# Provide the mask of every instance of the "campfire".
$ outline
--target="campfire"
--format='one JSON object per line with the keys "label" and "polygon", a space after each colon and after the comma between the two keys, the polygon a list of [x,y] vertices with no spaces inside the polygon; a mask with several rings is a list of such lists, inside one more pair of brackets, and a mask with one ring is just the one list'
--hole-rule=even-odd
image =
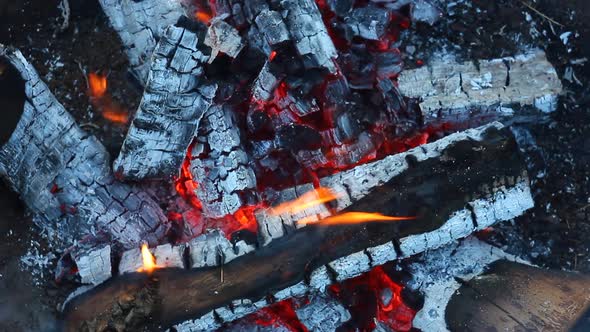
{"label": "campfire", "polygon": [[[143,91],[137,109],[121,97],[108,68],[81,68],[86,86],[85,96],[94,115],[110,130],[124,129],[124,140],[113,156],[96,136],[66,110],[33,65],[16,47],[0,44],[0,83],[20,93],[0,98],[13,116],[4,128],[0,154],[0,175],[33,215],[35,224],[59,258],[51,270],[59,287],[77,286],[59,305],[59,328],[68,331],[214,330],[343,331],[438,331],[505,326],[504,314],[528,328],[561,329],[572,326],[588,303],[588,278],[564,272],[547,272],[483,240],[499,223],[513,221],[535,207],[534,138],[516,125],[546,117],[558,108],[565,89],[559,74],[539,44],[493,57],[464,59],[434,53],[426,59],[401,46],[416,25],[435,26],[453,6],[442,1],[228,0],[99,0],[100,7],[122,46],[131,76],[126,79]],[[484,281],[490,274],[517,289],[532,289],[514,297],[514,312],[501,313],[513,300],[494,302],[499,284]],[[526,316],[543,297],[555,293],[552,313],[529,324]],[[537,276],[548,284],[537,295],[525,275]],[[474,314],[473,308],[486,308],[489,318]],[[68,21],[69,3],[64,0],[60,8]],[[572,310],[566,314],[554,308],[566,303]],[[580,286],[574,290],[561,287],[570,282]]]}

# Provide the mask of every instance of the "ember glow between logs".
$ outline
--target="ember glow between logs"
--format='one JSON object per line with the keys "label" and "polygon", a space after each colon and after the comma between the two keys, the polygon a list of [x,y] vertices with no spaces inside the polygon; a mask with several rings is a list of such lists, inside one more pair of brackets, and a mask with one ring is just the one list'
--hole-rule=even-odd
{"label": "ember glow between logs", "polygon": [[115,124],[127,124],[129,119],[128,112],[119,105],[119,104],[112,100],[111,96],[107,94],[108,86],[107,76],[96,73],[90,73],[88,76],[88,93],[91,102],[94,108],[100,111],[103,118]]}

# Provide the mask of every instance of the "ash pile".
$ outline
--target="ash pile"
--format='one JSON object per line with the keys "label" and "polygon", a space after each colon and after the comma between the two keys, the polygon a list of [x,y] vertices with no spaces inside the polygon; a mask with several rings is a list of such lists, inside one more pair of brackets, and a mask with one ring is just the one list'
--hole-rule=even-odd
{"label": "ash pile", "polygon": [[[442,16],[438,6],[425,0],[407,1],[249,1],[229,0],[182,2],[103,0],[99,3],[122,41],[134,76],[145,90],[119,154],[112,160],[100,141],[80,128],[17,49],[1,46],[0,58],[25,91],[19,120],[0,151],[0,173],[36,216],[36,223],[63,252],[55,278],[86,284],[63,304],[67,330],[137,329],[146,319],[160,328],[174,326],[178,330],[334,330],[341,327],[389,330],[446,329],[444,308],[459,285],[454,278],[473,278],[499,259],[519,260],[473,238],[460,241],[501,221],[512,220],[534,206],[527,165],[531,155],[518,153],[527,136],[502,125],[529,113],[554,111],[562,86],[556,72],[542,51],[533,49],[514,56],[468,62],[434,60],[407,70],[399,46],[400,33],[417,20],[432,23]],[[430,250],[450,257],[438,265],[428,258]],[[426,280],[428,268],[439,271],[437,280]],[[120,293],[120,284],[144,287]],[[426,298],[413,304],[411,293],[423,293]],[[146,261],[154,260],[155,271],[146,269]],[[194,304],[188,298],[203,298],[202,303]],[[414,272],[404,279],[400,270]],[[181,296],[180,286],[192,289]],[[360,289],[370,294],[359,300]]]}

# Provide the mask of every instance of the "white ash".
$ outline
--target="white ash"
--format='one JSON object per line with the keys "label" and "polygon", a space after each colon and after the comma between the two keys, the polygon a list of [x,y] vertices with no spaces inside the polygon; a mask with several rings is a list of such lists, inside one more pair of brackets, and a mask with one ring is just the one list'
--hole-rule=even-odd
{"label": "white ash", "polygon": [[309,299],[310,303],[295,310],[298,317],[302,324],[306,326],[309,331],[314,331],[325,332],[334,331],[344,323],[351,319],[351,315],[347,309],[335,299],[328,295],[324,294],[311,295]]}
{"label": "white ash", "polygon": [[72,254],[74,261],[78,269],[78,274],[83,284],[89,284],[96,285],[105,281],[111,277],[111,246],[106,244],[98,247],[93,247],[88,251],[85,250],[81,251],[80,250],[76,251]]}
{"label": "white ash", "polygon": [[245,45],[242,40],[237,30],[227,23],[220,19],[213,19],[210,23],[204,42],[204,43],[211,48],[211,54],[209,60],[211,64],[220,52],[225,54],[233,58],[236,58]]}
{"label": "white ash", "polygon": [[182,163],[186,157],[186,151],[194,138],[202,117],[209,108],[217,88],[204,80],[204,65],[209,58],[201,50],[202,46],[195,32],[181,27],[171,26],[164,31],[154,51],[144,94],[137,112],[131,124],[119,155],[112,166],[124,178],[133,180],[154,179],[170,179],[179,174]]}
{"label": "white ash", "polygon": [[533,106],[545,112],[554,111],[556,104],[555,99],[562,91],[562,85],[555,69],[547,59],[543,51],[538,50],[512,57],[488,60],[479,60],[477,67],[473,62],[453,63],[446,60],[433,60],[431,64],[417,69],[403,71],[398,78],[400,92],[407,97],[421,99],[420,106],[425,123],[435,123],[443,121],[459,121],[483,112],[494,112],[499,107],[505,107],[510,105]]}

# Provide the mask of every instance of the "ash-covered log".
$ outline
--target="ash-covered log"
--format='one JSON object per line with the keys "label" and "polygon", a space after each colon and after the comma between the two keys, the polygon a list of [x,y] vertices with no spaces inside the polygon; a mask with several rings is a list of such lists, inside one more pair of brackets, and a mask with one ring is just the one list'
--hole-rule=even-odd
{"label": "ash-covered log", "polygon": [[125,178],[135,180],[150,178],[163,178],[168,179],[179,175],[180,167],[186,156],[186,152],[195,135],[201,119],[210,106],[217,88],[215,84],[210,84],[205,80],[203,64],[210,58],[202,52],[203,42],[199,40],[198,32],[175,25],[167,28],[159,42],[153,56],[148,79],[139,109],[131,125],[119,155],[114,164],[114,169]]}
{"label": "ash-covered log", "polygon": [[131,70],[140,83],[145,84],[148,78],[148,74],[150,67],[150,60],[159,38],[161,37],[168,26],[177,22],[180,17],[184,15],[185,11],[182,5],[183,1],[137,0],[100,0],[99,2],[110,22],[113,28],[119,35],[124,46],[125,51],[129,59]]}
{"label": "ash-covered log", "polygon": [[398,78],[399,90],[405,97],[421,99],[419,103],[424,123],[428,124],[453,123],[464,124],[472,121],[476,123],[487,118],[497,118],[503,115],[510,116],[515,112],[512,107],[530,106],[545,112],[550,112],[556,109],[558,96],[562,91],[562,85],[555,69],[547,59],[543,51],[537,50],[529,53],[500,59],[480,60],[476,63],[472,62],[457,63],[446,60],[436,61],[429,65],[416,69],[403,71]]}
{"label": "ash-covered log", "polygon": [[189,168],[194,180],[198,184],[194,191],[202,205],[204,215],[215,218],[220,218],[236,212],[239,208],[255,198],[256,177],[249,165],[249,158],[243,147],[243,141],[239,126],[236,120],[233,108],[229,105],[222,104],[213,106],[206,114],[190,154],[190,164]]}
{"label": "ash-covered log", "polygon": [[[416,219],[390,223],[381,222],[334,226],[311,224],[265,246],[220,266],[188,270],[176,269],[157,269],[150,275],[133,273],[115,278],[70,301],[65,308],[66,330],[76,330],[82,327],[97,327],[118,324],[131,328],[135,320],[143,322],[149,317],[134,311],[126,322],[121,318],[120,307],[147,306],[153,324],[166,326],[191,318],[202,316],[195,324],[214,328],[266,306],[268,302],[303,295],[308,292],[323,291],[332,283],[359,275],[372,267],[395,259],[407,257],[466,236],[475,230],[495,222],[515,217],[532,207],[533,203],[523,162],[510,131],[496,125],[480,129],[479,140],[468,136],[448,145],[438,158],[422,159],[407,157],[408,171],[387,181],[342,211],[365,211],[378,212],[388,215],[414,215]],[[139,294],[140,289],[150,289],[149,301],[144,301]],[[498,213],[508,201],[510,207],[507,213]],[[123,315],[131,313],[125,308]]]}
{"label": "ash-covered log", "polygon": [[19,51],[0,45],[0,59],[17,77],[24,90],[21,117],[7,142],[0,148],[0,175],[21,198],[24,203],[34,214],[36,223],[54,242],[57,247],[63,248],[86,236],[97,236],[103,233],[119,248],[134,248],[144,241],[155,245],[164,237],[168,226],[167,219],[156,202],[147,194],[138,188],[116,181],[110,167],[110,157],[101,143],[93,136],[81,130],[72,117],[54,97],[35,71]]}

